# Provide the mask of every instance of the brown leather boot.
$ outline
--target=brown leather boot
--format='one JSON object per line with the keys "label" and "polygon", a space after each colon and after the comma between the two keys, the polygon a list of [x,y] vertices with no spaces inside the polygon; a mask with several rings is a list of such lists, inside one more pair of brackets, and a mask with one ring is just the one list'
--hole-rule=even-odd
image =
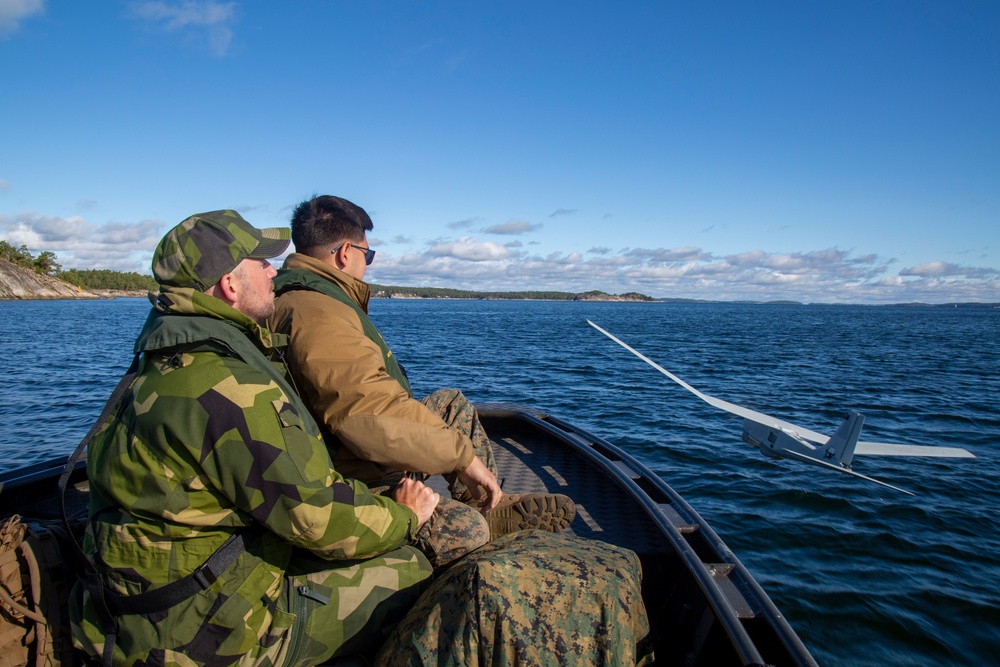
{"label": "brown leather boot", "polygon": [[537,529],[553,532],[559,532],[569,526],[576,514],[575,504],[568,496],[560,494],[505,494],[498,505],[486,514],[491,532],[491,538],[520,530]]}

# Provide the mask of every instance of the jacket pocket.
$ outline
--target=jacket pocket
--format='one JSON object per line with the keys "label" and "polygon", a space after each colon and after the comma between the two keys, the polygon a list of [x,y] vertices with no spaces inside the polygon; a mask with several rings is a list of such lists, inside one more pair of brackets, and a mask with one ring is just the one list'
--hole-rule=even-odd
{"label": "jacket pocket", "polygon": [[277,413],[279,419],[284,427],[294,427],[304,429],[304,422],[291,403],[281,399],[274,399],[272,404]]}
{"label": "jacket pocket", "polygon": [[[220,593],[217,599],[215,612],[203,621],[189,647],[194,654],[241,655],[261,652],[260,644],[268,634],[287,632],[290,623],[282,617],[280,625],[285,627],[278,627],[274,603],[281,591],[281,576],[263,563],[259,563],[231,594]],[[275,643],[279,637],[275,637],[270,643]]]}

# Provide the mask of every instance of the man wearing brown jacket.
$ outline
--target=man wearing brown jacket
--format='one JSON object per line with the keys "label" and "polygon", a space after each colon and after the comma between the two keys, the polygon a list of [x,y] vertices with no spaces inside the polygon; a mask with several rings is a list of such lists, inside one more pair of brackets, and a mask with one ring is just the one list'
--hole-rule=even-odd
{"label": "man wearing brown jacket", "polygon": [[[373,486],[393,486],[405,473],[442,474],[448,479],[452,498],[485,511],[492,536],[531,527],[559,531],[569,525],[576,511],[568,496],[548,494],[504,495],[498,485],[492,450],[474,408],[458,390],[441,390],[420,401],[414,399],[406,376],[367,313],[370,289],[362,279],[376,252],[369,248],[366,234],[374,225],[365,211],[347,200],[323,195],[299,204],[292,217],[291,228],[296,252],[289,256],[275,281],[275,315],[269,320],[272,330],[290,335],[289,364],[300,393],[334,448],[333,461],[338,471]],[[449,503],[441,501],[442,512]]]}

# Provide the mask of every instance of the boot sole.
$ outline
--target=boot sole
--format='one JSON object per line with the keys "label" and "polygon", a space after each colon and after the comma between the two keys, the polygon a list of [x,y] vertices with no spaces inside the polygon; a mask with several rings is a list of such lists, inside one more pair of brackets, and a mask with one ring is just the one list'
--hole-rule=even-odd
{"label": "boot sole", "polygon": [[560,532],[569,526],[576,514],[575,505],[567,496],[544,494],[532,494],[507,507],[491,511],[487,516],[492,537],[522,530],[536,529],[552,532]]}

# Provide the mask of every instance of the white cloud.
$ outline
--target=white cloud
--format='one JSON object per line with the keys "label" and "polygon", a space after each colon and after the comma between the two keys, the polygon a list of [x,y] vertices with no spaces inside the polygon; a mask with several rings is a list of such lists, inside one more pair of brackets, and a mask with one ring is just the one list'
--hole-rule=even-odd
{"label": "white cloud", "polygon": [[965,267],[946,262],[938,261],[901,269],[900,276],[913,276],[925,278],[938,278],[963,276],[970,278],[987,278],[1000,276],[1000,271],[988,268]]}
{"label": "white cloud", "polygon": [[535,224],[517,220],[510,220],[505,223],[489,227],[483,230],[484,233],[499,235],[517,235],[535,231],[541,228],[542,224]]}
{"label": "white cloud", "polygon": [[5,37],[15,32],[20,26],[21,22],[35,14],[41,13],[44,9],[44,4],[43,0],[0,0],[0,37]]}
{"label": "white cloud", "polygon": [[710,259],[710,255],[706,254],[700,248],[684,247],[683,248],[665,249],[661,248],[649,250],[650,249],[634,249],[625,254],[629,256],[653,262],[671,262],[701,260],[705,260]]}
{"label": "white cloud", "polygon": [[0,192],[6,192],[10,191],[11,187],[8,181],[1,179],[0,180]]}
{"label": "white cloud", "polygon": [[511,256],[511,252],[502,246],[492,242],[479,242],[470,237],[464,237],[454,242],[440,242],[432,245],[426,254],[432,257],[448,257],[475,262],[504,259]]}
{"label": "white cloud", "polygon": [[34,255],[44,251],[53,251],[64,268],[97,269],[103,268],[148,273],[151,255],[166,225],[160,220],[147,220],[137,223],[110,222],[97,226],[78,216],[64,218],[29,212],[9,216],[0,214],[0,237],[15,246],[25,245]]}
{"label": "white cloud", "polygon": [[[795,253],[772,253],[759,248],[721,257],[698,247],[609,249],[597,247],[585,252],[549,252],[544,255],[514,243],[504,245],[467,236],[459,239],[434,241],[422,251],[397,255],[381,249],[367,276],[370,281],[383,284],[445,287],[486,291],[545,290],[580,292],[597,289],[612,293],[635,291],[658,297],[769,301],[786,300],[820,303],[875,303],[976,301],[1000,303],[1000,271],[942,261],[930,262],[892,271],[893,259],[834,248]],[[25,245],[35,254],[51,250],[65,268],[101,268],[148,273],[151,253],[168,225],[158,219],[132,223],[112,221],[97,225],[80,216],[62,217],[26,212],[0,216],[0,238],[16,246]]]}
{"label": "white cloud", "polygon": [[798,253],[772,253],[757,249],[720,258],[700,248],[651,249],[633,248],[616,253],[597,247],[586,253],[551,253],[545,256],[502,252],[500,245],[479,243],[468,237],[456,242],[438,242],[422,253],[411,253],[401,257],[381,256],[369,273],[370,280],[386,284],[435,286],[490,291],[539,289],[578,292],[597,289],[613,293],[636,291],[659,297],[768,301],[785,300],[826,303],[890,303],[916,301],[935,303],[951,301],[1000,301],[1000,272],[943,263],[889,273],[892,260],[869,254],[856,257],[852,252],[834,248]]}
{"label": "white cloud", "polygon": [[169,2],[162,0],[141,0],[131,3],[130,8],[133,14],[139,18],[152,22],[168,32],[182,32],[189,41],[200,41],[204,40],[210,51],[219,56],[225,55],[229,50],[233,36],[231,25],[236,20],[236,10],[238,6],[236,2],[218,2],[214,0],[184,0],[180,2]]}

